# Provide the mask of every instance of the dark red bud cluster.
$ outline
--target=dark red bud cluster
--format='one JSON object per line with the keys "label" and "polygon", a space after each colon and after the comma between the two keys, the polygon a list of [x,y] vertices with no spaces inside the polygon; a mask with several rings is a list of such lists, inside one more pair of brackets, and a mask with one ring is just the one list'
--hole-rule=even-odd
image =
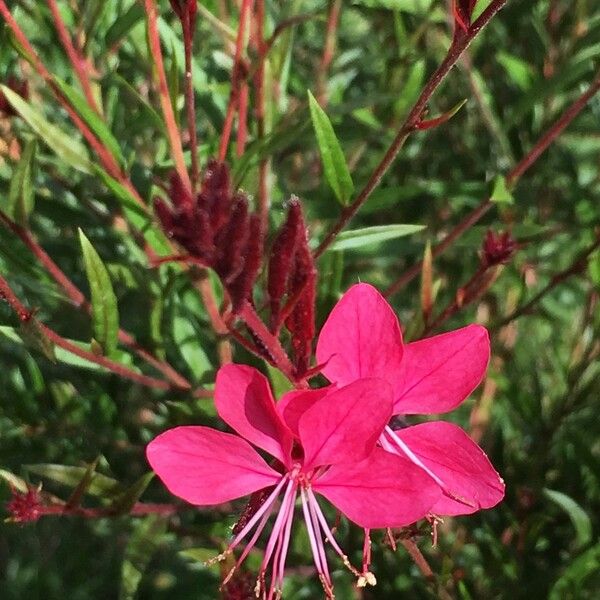
{"label": "dark red bud cluster", "polygon": [[239,570],[236,570],[229,580],[221,589],[221,596],[222,600],[255,600],[256,596],[255,592],[256,582],[256,577],[251,573]]}
{"label": "dark red bud cluster", "polygon": [[[14,76],[10,76],[5,80],[4,85],[26,100],[29,100],[29,86],[27,80],[21,80]],[[15,116],[18,115],[2,91],[0,91],[0,112],[7,116]]]}
{"label": "dark red bud cluster", "polygon": [[232,192],[228,165],[212,160],[207,166],[200,192],[195,197],[188,192],[177,175],[172,174],[169,193],[171,206],[161,199],[155,199],[155,211],[167,235],[177,241],[195,261],[215,270],[220,277],[230,296],[234,313],[239,311],[244,301],[250,298],[253,285],[259,272],[263,251],[263,234],[260,220],[257,215],[249,214],[248,198],[241,192]]}
{"label": "dark red bud cluster", "polygon": [[518,245],[509,232],[497,233],[488,230],[485,237],[480,253],[480,257],[482,266],[488,268],[502,264],[507,264],[518,249]]}
{"label": "dark red bud cluster", "polygon": [[27,492],[23,493],[14,488],[11,488],[12,496],[11,500],[7,503],[6,508],[10,515],[9,519],[13,522],[25,523],[37,521],[41,515],[41,509],[42,505],[38,488],[29,487]]}
{"label": "dark red bud cluster", "polygon": [[453,0],[453,12],[456,26],[464,31],[467,31],[471,25],[472,16],[477,0]]}
{"label": "dark red bud cluster", "polygon": [[[308,242],[308,234],[303,216],[300,202],[295,196],[290,201],[287,218],[273,244],[269,265],[268,288],[271,311],[271,327],[276,333],[281,325],[281,320],[285,318],[285,325],[291,335],[296,370],[299,375],[304,373],[308,368],[312,351],[312,342],[315,335],[315,305],[317,273]],[[281,305],[284,296],[288,299],[286,304],[282,309]]]}

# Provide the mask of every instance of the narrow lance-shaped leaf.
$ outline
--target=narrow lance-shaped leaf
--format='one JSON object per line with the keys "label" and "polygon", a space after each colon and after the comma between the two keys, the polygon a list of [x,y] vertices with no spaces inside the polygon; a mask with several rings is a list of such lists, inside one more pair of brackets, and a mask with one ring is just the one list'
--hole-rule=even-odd
{"label": "narrow lance-shaped leaf", "polygon": [[55,81],[58,86],[74,108],[96,136],[109,150],[113,157],[123,166],[126,162],[118,142],[104,121],[89,105],[84,97],[74,88],[59,78],[55,76]]}
{"label": "narrow lance-shaped leaf", "polygon": [[409,224],[394,224],[390,225],[375,226],[344,232],[338,235],[335,242],[330,246],[329,250],[336,251],[358,248],[364,246],[378,243],[412,234],[423,230],[426,226]]}
{"label": "narrow lance-shaped leaf", "polygon": [[348,204],[354,190],[354,186],[344,155],[329,119],[312,94],[308,91],[311,118],[317,139],[326,179],[333,190],[339,202],[344,206]]}
{"label": "narrow lance-shaped leaf", "polygon": [[428,323],[431,313],[433,305],[433,277],[432,254],[430,241],[428,241],[425,249],[422,263],[421,278],[421,309],[424,322]]}
{"label": "narrow lance-shaped leaf", "polygon": [[116,352],[118,336],[118,316],[117,301],[108,272],[100,257],[81,229],[79,233],[84,260],[85,268],[91,292],[92,313],[94,336],[97,341],[101,343],[106,355],[110,355]]}
{"label": "narrow lance-shaped leaf", "polygon": [[589,543],[592,538],[592,524],[589,516],[578,503],[569,496],[561,492],[544,487],[543,492],[544,496],[553,502],[567,513],[575,529],[576,535],[576,545],[579,549]]}
{"label": "narrow lance-shaped leaf", "polygon": [[27,143],[23,151],[20,159],[13,173],[10,185],[9,191],[7,213],[16,221],[23,226],[27,225],[28,218],[34,207],[34,175],[35,157],[37,145],[37,140],[34,138]]}
{"label": "narrow lance-shaped leaf", "polygon": [[12,106],[34,131],[57,156],[70,166],[85,173],[89,173],[91,169],[91,163],[89,159],[87,149],[77,140],[63,131],[58,127],[48,122],[44,116],[16,93],[4,85],[0,85],[0,88]]}
{"label": "narrow lance-shaped leaf", "polygon": [[67,502],[66,507],[69,508],[74,508],[79,506],[83,497],[87,492],[93,480],[95,471],[99,463],[100,457],[97,457],[93,462],[89,464],[83,476],[73,491]]}
{"label": "narrow lance-shaped leaf", "polygon": [[146,489],[154,476],[154,472],[148,472],[141,477],[112,502],[110,508],[117,515],[121,515],[128,514]]}

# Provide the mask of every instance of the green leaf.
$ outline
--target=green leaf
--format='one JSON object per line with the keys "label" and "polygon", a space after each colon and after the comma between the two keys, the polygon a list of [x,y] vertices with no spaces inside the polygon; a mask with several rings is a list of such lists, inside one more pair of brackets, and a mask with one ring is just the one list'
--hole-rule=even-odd
{"label": "green leaf", "polygon": [[334,251],[338,251],[358,248],[363,246],[370,245],[413,234],[421,231],[425,229],[424,225],[402,224],[375,226],[344,232],[338,235],[334,243],[330,246],[329,250]]}
{"label": "green leaf", "polygon": [[553,502],[567,513],[575,529],[576,535],[575,545],[578,549],[588,544],[592,537],[592,526],[590,518],[580,505],[570,497],[563,493],[555,490],[544,488],[543,491],[544,496]]}
{"label": "green leaf", "polygon": [[108,272],[100,257],[81,229],[79,229],[79,234],[87,276],[91,292],[92,318],[95,338],[102,344],[105,354],[109,356],[114,354],[117,348],[119,324],[118,319],[117,301]]}
{"label": "green leaf", "polygon": [[600,290],[600,251],[596,251],[590,256],[588,260],[588,272],[591,279],[595,286]]}
{"label": "green leaf", "polygon": [[173,339],[181,355],[198,381],[204,374],[212,369],[212,365],[200,343],[199,335],[188,315],[174,314],[172,326]]}
{"label": "green leaf", "polygon": [[121,581],[119,595],[119,600],[133,600],[142,577],[153,555],[162,541],[167,531],[168,519],[158,515],[150,515],[144,519],[136,520],[133,525],[134,529],[126,547],[121,570]]}
{"label": "green leaf", "polygon": [[44,116],[17,94],[2,84],[0,88],[11,105],[53,152],[68,165],[82,172],[91,173],[91,165],[86,147],[71,135],[66,133],[56,126],[48,122]]}
{"label": "green leaf", "polygon": [[79,506],[83,497],[87,492],[93,480],[94,474],[99,462],[100,457],[97,457],[93,462],[89,464],[83,476],[66,503],[66,507],[71,508]]}
{"label": "green leaf", "polygon": [[[567,566],[562,574],[552,587],[548,596],[549,600],[560,600],[593,597],[583,593],[586,589],[590,590],[594,587],[593,576],[598,576],[600,565],[600,543],[597,543],[584,553],[577,557]],[[586,582],[591,576],[592,579],[586,587]]]}
{"label": "green leaf", "polygon": [[333,190],[338,201],[344,206],[348,205],[350,199],[354,190],[354,186],[344,155],[329,119],[310,91],[308,91],[311,118],[317,139],[326,179]]}
{"label": "green leaf", "polygon": [[285,393],[294,389],[293,385],[280,370],[274,367],[265,361],[271,384],[275,397],[280,398]]}
{"label": "green leaf", "polygon": [[34,164],[37,145],[37,140],[34,138],[27,143],[23,151],[20,159],[12,175],[9,189],[7,213],[14,220],[23,226],[27,226],[28,219],[34,207]]}
{"label": "green leaf", "polygon": [[118,142],[104,121],[89,105],[86,99],[74,88],[59,78],[55,76],[55,82],[80,116],[86,123],[99,140],[107,147],[115,160],[123,166],[126,162]]}
{"label": "green leaf", "polygon": [[134,2],[124,14],[118,15],[114,23],[111,25],[106,33],[104,41],[107,48],[110,48],[121,41],[129,32],[134,27],[145,18],[145,12],[143,7],[139,2]]}
{"label": "green leaf", "polygon": [[353,3],[365,6],[371,8],[381,8],[398,11],[404,11],[413,14],[425,14],[430,8],[434,0],[354,0]]}
{"label": "green leaf", "polygon": [[[25,465],[24,468],[29,472],[46,478],[63,485],[73,488],[79,485],[88,471],[89,467],[81,467],[56,464],[46,463],[44,464],[35,464]],[[95,471],[91,477],[91,481],[87,488],[87,493],[93,496],[101,498],[112,498],[117,494],[122,492],[122,487],[117,480],[101,474]]]}
{"label": "green leaf", "polygon": [[145,474],[141,477],[114,500],[110,507],[116,515],[123,515],[128,514],[146,489],[154,476],[154,472],[151,471]]}
{"label": "green leaf", "polygon": [[0,479],[3,480],[10,486],[22,493],[26,493],[28,491],[28,487],[27,483],[23,479],[4,469],[0,469]]}
{"label": "green leaf", "polygon": [[514,204],[514,198],[507,186],[506,179],[503,175],[498,175],[494,181],[492,192],[490,198],[491,201],[498,204]]}

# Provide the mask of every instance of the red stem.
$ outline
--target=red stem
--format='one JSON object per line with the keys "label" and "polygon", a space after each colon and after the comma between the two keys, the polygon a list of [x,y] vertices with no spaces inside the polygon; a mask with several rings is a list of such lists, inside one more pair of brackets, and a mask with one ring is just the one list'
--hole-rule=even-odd
{"label": "red stem", "polygon": [[[42,323],[37,321],[38,326],[42,334],[54,344],[79,357],[103,367],[115,374],[150,388],[165,390],[169,390],[173,387],[169,382],[140,374],[119,363],[107,358],[82,349],[75,344],[64,338]],[[20,321],[25,323],[33,319],[33,312],[25,307],[16,296],[5,279],[0,275],[0,296],[6,300],[17,315]]]}
{"label": "red stem", "polygon": [[337,38],[337,30],[342,4],[342,0],[330,0],[329,10],[326,31],[324,49],[319,66],[317,80],[319,88],[317,96],[319,104],[324,107],[327,103],[327,77],[330,66],[334,58]]}
{"label": "red stem", "polygon": [[251,10],[254,0],[242,0],[236,42],[231,81],[231,88],[227,110],[219,147],[219,160],[224,161],[226,156],[234,118],[235,110],[239,102],[239,87],[243,79],[242,72],[243,65],[242,56],[246,34],[246,29],[248,25]]}
{"label": "red stem", "polygon": [[189,10],[184,10],[181,18],[184,42],[185,66],[185,89],[188,129],[190,138],[191,168],[191,187],[195,191],[200,178],[200,173],[198,157],[198,142],[196,122],[195,104],[193,82],[193,63],[192,59],[193,41],[192,21]]}
{"label": "red stem", "polygon": [[[45,516],[76,516],[86,518],[101,518],[112,517],[116,515],[115,511],[109,507],[86,508],[78,506],[72,507],[65,505],[40,505],[38,509],[40,517]],[[126,515],[131,516],[144,516],[154,514],[165,516],[170,516],[177,513],[180,510],[189,508],[184,506],[180,507],[172,504],[145,503],[137,502]]]}
{"label": "red stem", "polygon": [[[506,176],[507,187],[514,188],[524,174],[540,157],[585,107],[590,100],[600,89],[600,73],[586,91],[564,111],[560,118],[542,135],[532,148]],[[477,206],[454,228],[448,234],[440,243],[432,248],[432,255],[434,259],[444,252],[459,238],[485,215],[495,204],[487,197]],[[385,291],[384,296],[389,297],[402,289],[420,273],[422,268],[422,260],[406,271]]]}
{"label": "red stem", "polygon": [[168,87],[160,43],[160,38],[158,30],[156,5],[154,0],[144,0],[147,17],[149,46],[158,79],[158,91],[172,155],[176,170],[186,189],[191,193],[192,185],[186,167],[182,148],[182,144]]}
{"label": "red stem", "polygon": [[57,5],[56,0],[47,0],[60,40],[80,83],[86,99],[94,111],[99,114],[101,113],[93,93],[84,58],[76,49],[68,32]]}
{"label": "red stem", "polygon": [[238,158],[244,154],[247,137],[248,99],[249,101],[249,86],[245,80],[240,83],[238,103],[238,126],[236,148],[236,154]]}
{"label": "red stem", "polygon": [[319,257],[333,242],[340,231],[348,224],[379,184],[400,151],[409,135],[414,132],[431,97],[456,63],[465,49],[497,12],[503,7],[507,0],[493,0],[488,7],[472,25],[467,32],[457,31],[444,59],[425,85],[420,95],[379,164],[376,168],[363,189],[352,203],[344,209],[339,219],[327,234],[314,253],[315,258]]}

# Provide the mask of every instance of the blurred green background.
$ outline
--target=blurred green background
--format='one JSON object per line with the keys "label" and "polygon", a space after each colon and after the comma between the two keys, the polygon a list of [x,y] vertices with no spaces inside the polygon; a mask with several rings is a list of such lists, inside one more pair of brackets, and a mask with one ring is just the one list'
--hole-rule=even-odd
{"label": "blurred green background", "polygon": [[[467,104],[444,126],[412,136],[376,192],[351,223],[350,229],[393,224],[424,224],[421,233],[368,243],[363,237],[353,249],[326,252],[319,264],[319,324],[342,292],[358,279],[386,289],[482,201],[493,195],[493,209],[433,263],[434,313],[440,312],[477,269],[485,230],[510,231],[520,248],[483,295],[439,327],[438,332],[476,321],[490,327],[494,352],[487,381],[451,416],[478,439],[506,481],[507,497],[497,508],[440,524],[438,547],[431,548],[428,526],[420,525],[417,539],[437,578],[427,583],[401,547],[393,553],[375,533],[373,553],[378,586],[363,591],[362,599],[431,598],[444,591],[459,599],[591,599],[600,596],[600,307],[600,253],[596,250],[519,318],[503,321],[575,261],[595,241],[600,223],[600,96],[596,96],[543,156],[526,172],[511,193],[500,193],[499,182],[598,75],[600,51],[600,6],[593,0],[511,0],[477,39],[430,102],[433,117],[467,98]],[[322,172],[306,94],[326,90],[329,115],[359,190],[378,163],[427,78],[442,59],[452,37],[447,3],[442,0],[358,0],[342,2],[335,57],[327,73],[320,69],[329,3],[312,0],[266,1],[268,36],[279,22],[304,15],[276,38],[268,58],[267,137],[257,141],[255,119],[250,120],[250,143],[243,158],[229,157],[237,184],[253,196],[257,191],[257,160],[271,158],[271,234],[284,217],[284,201],[293,193],[302,198],[313,240],[318,243],[341,210]],[[56,127],[74,156],[40,141],[33,164],[32,192],[25,219],[39,243],[87,295],[89,289],[76,230],[81,227],[107,266],[118,301],[120,325],[196,384],[210,386],[218,366],[217,339],[188,276],[172,264],[151,271],[136,239],[118,224],[124,203],[101,180],[81,137],[18,49],[7,27],[0,27],[0,79],[6,83],[11,75],[28,80],[31,106]],[[89,464],[99,456],[98,471],[129,487],[147,471],[142,449],[156,433],[173,424],[216,422],[211,401],[144,388],[62,355],[54,363],[26,342],[7,303],[0,303],[0,467],[66,500]],[[184,510],[170,519],[46,517],[33,524],[0,523],[0,596],[3,600],[119,598],[217,599],[219,572],[197,561],[217,552],[243,506],[242,501],[221,511]],[[90,59],[106,119],[137,189],[149,201],[172,168],[158,99],[152,88],[143,6],[131,0],[59,2],[62,16]],[[230,88],[232,38],[239,19],[235,1],[201,1],[194,48],[197,125],[202,161],[216,154]],[[89,344],[93,333],[88,315],[75,309],[14,234],[1,230],[0,271],[27,306],[40,309],[36,316],[66,337]],[[50,71],[76,88],[77,84],[45,2],[25,0],[7,4]],[[14,213],[10,189],[23,148],[36,136],[23,119],[0,116],[0,208]],[[160,30],[171,92],[183,121],[183,50],[180,27],[167,2],[161,2]],[[307,540],[298,526],[290,554],[286,598],[320,598],[320,586],[312,572]],[[423,327],[419,276],[391,299],[409,338]],[[352,577],[334,559],[337,598],[356,598]],[[340,525],[340,538],[357,563],[363,550],[360,531]],[[145,501],[171,501],[158,481],[153,481],[141,498]],[[107,502],[107,493],[92,487],[83,504],[97,507]],[[118,350],[115,358],[151,374],[126,350]],[[236,345],[235,360],[265,367]],[[0,480],[0,501],[10,500],[10,487]],[[48,463],[79,467],[79,471],[50,469]],[[260,555],[249,557],[248,570],[258,567]]]}

